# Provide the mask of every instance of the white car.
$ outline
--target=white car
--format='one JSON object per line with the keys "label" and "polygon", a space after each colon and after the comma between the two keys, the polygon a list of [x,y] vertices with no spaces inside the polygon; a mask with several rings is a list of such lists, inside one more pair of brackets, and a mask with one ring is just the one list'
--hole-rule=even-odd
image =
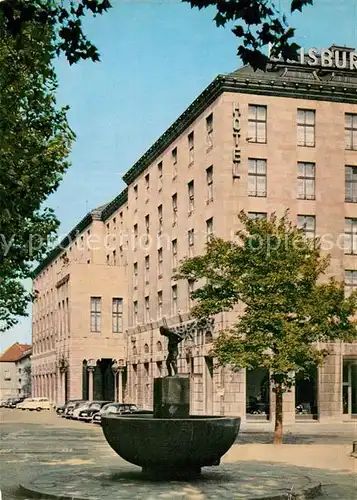
{"label": "white car", "polygon": [[88,408],[90,404],[89,402],[86,402],[82,403],[77,407],[74,409],[71,415],[71,418],[74,419],[79,419],[79,415],[82,410],[88,409]]}
{"label": "white car", "polygon": [[47,398],[26,398],[25,400],[17,405],[17,408],[23,410],[28,410],[32,411],[51,410],[52,406],[51,401]]}

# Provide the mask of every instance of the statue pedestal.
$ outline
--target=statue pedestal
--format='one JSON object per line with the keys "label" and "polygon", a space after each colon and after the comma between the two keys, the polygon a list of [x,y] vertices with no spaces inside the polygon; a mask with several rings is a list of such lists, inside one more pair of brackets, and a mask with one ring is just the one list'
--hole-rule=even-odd
{"label": "statue pedestal", "polygon": [[173,376],[172,377],[158,378],[154,378],[154,418],[173,418],[189,418],[189,402],[190,398],[189,377]]}

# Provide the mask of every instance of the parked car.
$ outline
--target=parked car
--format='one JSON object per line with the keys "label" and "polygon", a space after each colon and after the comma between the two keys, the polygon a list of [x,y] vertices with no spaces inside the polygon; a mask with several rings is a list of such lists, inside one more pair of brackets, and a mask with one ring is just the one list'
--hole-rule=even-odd
{"label": "parked car", "polygon": [[26,398],[25,400],[17,405],[17,409],[18,408],[22,410],[38,411],[45,410],[51,410],[52,406],[51,401],[47,398]]}
{"label": "parked car", "polygon": [[83,402],[83,400],[69,400],[63,405],[57,406],[56,409],[56,413],[61,416],[62,416],[65,414],[66,410],[70,408],[71,406],[77,404],[75,403]]}
{"label": "parked car", "polygon": [[67,407],[63,416],[66,418],[73,419],[77,419],[79,412],[80,411],[85,408],[89,405],[89,401],[78,401],[71,404]]}
{"label": "parked car", "polygon": [[0,407],[8,408],[10,406],[8,406],[12,400],[14,398],[6,398],[8,399],[3,399],[5,400],[1,401]]}
{"label": "parked car", "polygon": [[87,421],[91,421],[94,415],[100,411],[103,407],[112,402],[108,401],[94,401],[90,403],[89,403],[87,407],[85,408],[81,408],[77,415],[78,420]]}
{"label": "parked car", "polygon": [[25,398],[23,397],[19,397],[17,398],[13,398],[10,400],[9,401],[7,407],[10,408],[17,408],[17,406],[18,404],[23,402]]}
{"label": "parked car", "polygon": [[104,414],[123,414],[132,413],[139,409],[135,404],[121,403],[109,403],[103,406],[99,412],[97,412],[93,415],[92,422],[96,424],[101,424],[101,416]]}

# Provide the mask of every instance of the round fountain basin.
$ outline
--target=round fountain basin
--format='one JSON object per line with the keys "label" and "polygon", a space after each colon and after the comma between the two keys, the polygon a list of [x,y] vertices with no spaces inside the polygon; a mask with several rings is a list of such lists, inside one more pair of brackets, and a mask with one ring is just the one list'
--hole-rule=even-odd
{"label": "round fountain basin", "polygon": [[191,470],[199,473],[201,467],[206,466],[219,465],[220,459],[230,448],[238,435],[241,420],[239,417],[193,416],[183,419],[167,419],[153,418],[152,414],[134,414],[130,415],[102,415],[102,426],[103,432],[109,444],[116,453],[128,462],[142,467],[144,471],[162,470],[173,471]]}

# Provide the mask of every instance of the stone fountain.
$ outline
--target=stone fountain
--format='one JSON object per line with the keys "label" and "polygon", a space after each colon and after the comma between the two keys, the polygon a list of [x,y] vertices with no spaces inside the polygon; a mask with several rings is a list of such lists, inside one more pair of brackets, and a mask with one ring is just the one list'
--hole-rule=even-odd
{"label": "stone fountain", "polygon": [[190,390],[189,378],[178,375],[177,365],[178,345],[185,337],[165,326],[160,326],[160,333],[168,338],[168,356],[166,362],[168,373],[167,377],[154,379],[153,412],[149,414],[144,412],[127,415],[110,415],[102,417],[102,427],[104,435],[112,449],[125,460],[142,468],[142,472],[152,477],[186,478],[200,475],[202,467],[219,465],[221,457],[229,450],[238,435],[241,419],[237,417],[207,416],[190,416],[189,412]]}

